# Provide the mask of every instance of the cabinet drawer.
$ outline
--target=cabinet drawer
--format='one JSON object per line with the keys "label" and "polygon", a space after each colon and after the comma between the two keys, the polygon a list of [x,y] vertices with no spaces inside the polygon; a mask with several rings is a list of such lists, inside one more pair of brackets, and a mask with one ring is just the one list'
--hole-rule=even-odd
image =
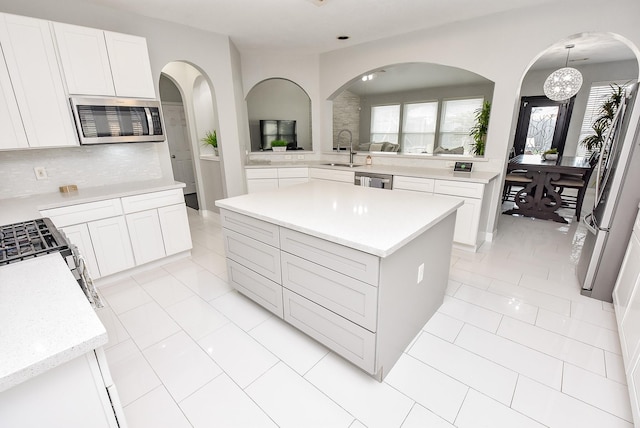
{"label": "cabinet drawer", "polygon": [[281,254],[282,266],[282,282],[284,287],[297,293],[346,318],[371,331],[376,332],[377,308],[377,288],[337,272],[284,252]]}
{"label": "cabinet drawer", "polygon": [[125,213],[129,213],[147,210],[155,208],[183,203],[184,199],[183,193],[181,189],[174,189],[164,191],[148,193],[133,196],[123,197],[122,202],[123,209]]}
{"label": "cabinet drawer", "polygon": [[308,168],[278,168],[278,178],[308,178]]}
{"label": "cabinet drawer", "polygon": [[434,179],[421,178],[416,177],[394,176],[393,179],[393,189],[410,190],[424,192],[429,193],[433,193],[434,189]]}
{"label": "cabinet drawer", "polygon": [[230,230],[224,230],[223,233],[224,244],[227,257],[262,275],[271,280],[280,283],[281,279],[280,253],[279,249],[273,247],[246,236]]}
{"label": "cabinet drawer", "polygon": [[249,179],[274,178],[277,179],[278,177],[278,168],[248,168],[245,170],[246,178]]}
{"label": "cabinet drawer", "polygon": [[309,177],[311,178],[327,180],[345,182],[352,184],[354,183],[354,171],[341,171],[328,169],[314,168],[309,168]]}
{"label": "cabinet drawer", "polygon": [[441,180],[436,180],[435,183],[434,193],[457,196],[475,198],[482,198],[484,189],[484,184],[459,181]]}
{"label": "cabinet drawer", "polygon": [[284,305],[284,319],[292,325],[364,370],[372,374],[375,372],[375,334],[304,298],[289,290],[283,289]]}
{"label": "cabinet drawer", "polygon": [[122,215],[122,209],[120,199],[111,199],[57,208],[41,211],[42,215],[50,218],[56,227],[64,227],[70,225],[82,223]]}
{"label": "cabinet drawer", "polygon": [[237,290],[281,318],[283,318],[283,307],[282,286],[268,279],[232,260],[227,259],[229,283]]}
{"label": "cabinet drawer", "polygon": [[281,249],[289,253],[314,262],[327,268],[341,273],[374,286],[378,286],[379,257],[308,235],[287,229],[281,227],[280,232]]}
{"label": "cabinet drawer", "polygon": [[221,223],[224,228],[229,229],[278,248],[280,242],[279,233],[279,226],[269,223],[241,214],[221,209],[220,212]]}

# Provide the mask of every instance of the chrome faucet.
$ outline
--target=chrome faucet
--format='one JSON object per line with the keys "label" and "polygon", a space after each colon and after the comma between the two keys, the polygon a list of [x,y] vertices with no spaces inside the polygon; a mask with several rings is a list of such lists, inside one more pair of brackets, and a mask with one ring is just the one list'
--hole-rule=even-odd
{"label": "chrome faucet", "polygon": [[353,140],[351,131],[347,129],[343,129],[339,131],[339,132],[336,139],[338,140],[338,148],[339,146],[339,142],[341,134],[344,132],[348,133],[349,136],[350,164],[354,164],[354,159],[353,159],[356,152],[353,151],[353,145],[352,147]]}

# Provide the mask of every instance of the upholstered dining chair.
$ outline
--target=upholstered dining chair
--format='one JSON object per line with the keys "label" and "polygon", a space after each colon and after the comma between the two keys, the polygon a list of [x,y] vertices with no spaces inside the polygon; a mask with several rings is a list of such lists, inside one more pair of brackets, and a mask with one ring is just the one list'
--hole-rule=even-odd
{"label": "upholstered dining chair", "polygon": [[[577,174],[562,174],[558,180],[552,180],[550,183],[558,188],[558,192],[563,199],[563,204],[566,202],[567,206],[575,208],[575,215],[578,222],[580,219],[581,211],[585,194],[588,187],[591,176],[598,162],[599,153],[593,152],[589,158],[590,169],[581,175]],[[573,189],[578,189],[578,193],[575,197],[562,194],[564,190],[568,188]]]}

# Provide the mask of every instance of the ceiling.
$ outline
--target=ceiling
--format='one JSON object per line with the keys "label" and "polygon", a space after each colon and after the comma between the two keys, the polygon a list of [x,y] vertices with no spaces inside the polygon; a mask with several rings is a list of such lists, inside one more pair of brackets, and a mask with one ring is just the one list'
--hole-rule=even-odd
{"label": "ceiling", "polygon": [[[462,21],[505,11],[539,5],[558,0],[322,0],[117,0],[81,0],[86,2],[185,25],[229,36],[240,51],[257,49],[309,53],[320,53],[426,28],[430,28],[457,21]],[[335,38],[341,35],[350,35],[350,40],[340,41]]]}

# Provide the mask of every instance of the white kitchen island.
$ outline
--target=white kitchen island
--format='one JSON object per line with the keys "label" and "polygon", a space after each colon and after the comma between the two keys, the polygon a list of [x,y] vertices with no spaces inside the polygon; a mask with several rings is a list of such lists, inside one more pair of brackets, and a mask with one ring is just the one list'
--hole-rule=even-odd
{"label": "white kitchen island", "polygon": [[463,204],[459,201],[440,196],[391,192],[386,190],[324,182],[310,182],[273,191],[240,196],[219,201],[230,282],[237,290],[380,380],[386,376],[406,347],[441,305],[448,278],[456,210]]}

